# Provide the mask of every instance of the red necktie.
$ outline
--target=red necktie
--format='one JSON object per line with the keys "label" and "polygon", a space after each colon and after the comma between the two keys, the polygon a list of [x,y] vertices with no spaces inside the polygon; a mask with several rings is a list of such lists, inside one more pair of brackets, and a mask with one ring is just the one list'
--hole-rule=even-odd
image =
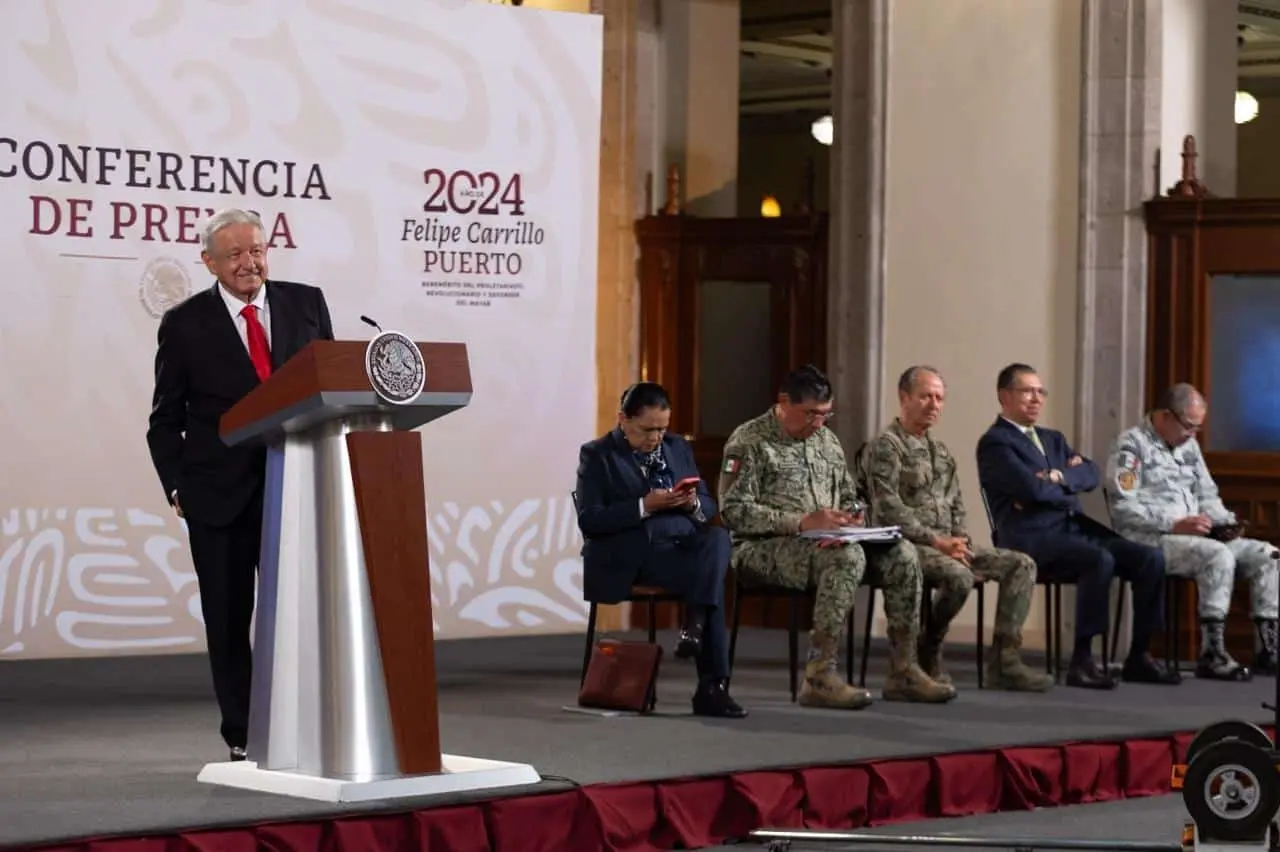
{"label": "red necktie", "polygon": [[252,305],[248,305],[240,312],[246,322],[247,338],[250,357],[254,367],[261,381],[265,381],[271,374],[270,350],[265,331],[258,318],[258,309]]}

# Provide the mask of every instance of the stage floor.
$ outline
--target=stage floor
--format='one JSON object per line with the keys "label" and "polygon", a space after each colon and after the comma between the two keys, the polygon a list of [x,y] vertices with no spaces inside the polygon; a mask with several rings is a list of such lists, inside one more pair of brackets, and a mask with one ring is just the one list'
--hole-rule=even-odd
{"label": "stage floor", "polygon": [[[949,657],[961,694],[951,705],[934,706],[879,703],[858,713],[804,709],[790,703],[787,688],[785,632],[743,630],[733,693],[752,713],[745,721],[704,720],[688,715],[688,699],[694,684],[692,667],[667,657],[658,692],[659,718],[603,718],[562,711],[576,696],[582,645],[580,636],[438,642],[442,742],[449,753],[529,763],[547,779],[538,789],[550,790],[579,784],[678,777],[758,768],[832,764],[881,757],[943,753],[997,746],[1114,738],[1192,730],[1227,716],[1271,723],[1260,703],[1274,696],[1272,679],[1229,685],[1188,680],[1178,687],[1125,685],[1110,694],[1059,687],[1043,696],[977,690],[973,660],[953,650]],[[0,663],[0,845],[315,817],[376,809],[330,805],[202,785],[194,779],[204,763],[225,758],[204,657],[198,656]],[[883,651],[873,651],[869,684],[878,688],[885,663]],[[393,809],[402,812],[428,803],[401,801]],[[525,788],[505,791],[507,796],[530,792]]]}

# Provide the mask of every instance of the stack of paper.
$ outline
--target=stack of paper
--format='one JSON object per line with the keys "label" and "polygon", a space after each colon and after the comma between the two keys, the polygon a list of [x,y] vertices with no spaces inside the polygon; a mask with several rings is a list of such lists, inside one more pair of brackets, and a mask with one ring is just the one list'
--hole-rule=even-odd
{"label": "stack of paper", "polygon": [[888,542],[902,539],[901,529],[897,526],[875,527],[861,527],[847,526],[836,529],[803,531],[799,534],[802,538],[839,539],[854,542]]}

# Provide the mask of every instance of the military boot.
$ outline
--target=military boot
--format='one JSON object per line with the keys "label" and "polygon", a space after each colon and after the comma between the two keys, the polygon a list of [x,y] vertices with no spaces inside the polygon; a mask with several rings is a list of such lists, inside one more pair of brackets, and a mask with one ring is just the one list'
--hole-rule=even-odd
{"label": "military boot", "polygon": [[872,703],[872,697],[869,691],[846,683],[837,672],[838,637],[828,637],[813,631],[811,635],[809,657],[805,665],[803,683],[797,699],[801,706],[856,710],[864,708]]}
{"label": "military boot", "polygon": [[917,648],[918,663],[922,671],[934,681],[943,684],[952,684],[951,675],[946,669],[942,659],[942,652],[946,631],[929,630],[922,633]]}
{"label": "military boot", "polygon": [[1280,633],[1276,619],[1257,619],[1258,645],[1252,669],[1253,673],[1258,675],[1273,677],[1277,675],[1278,663],[1280,663]]}
{"label": "military boot", "polygon": [[889,632],[890,652],[890,671],[883,690],[885,700],[927,703],[944,703],[953,699],[957,694],[953,686],[936,682],[921,669],[916,660],[917,645],[912,632],[898,628],[891,628]]}
{"label": "military boot", "polygon": [[1224,622],[1220,620],[1201,619],[1202,647],[1201,655],[1196,668],[1197,678],[1232,681],[1251,681],[1252,675],[1249,669],[1233,659],[1226,650],[1224,635]]}
{"label": "military boot", "polygon": [[1025,664],[1020,656],[1021,636],[1006,636],[996,635],[986,663],[985,684],[987,688],[1013,691],[1046,692],[1054,685],[1054,676],[1034,670]]}

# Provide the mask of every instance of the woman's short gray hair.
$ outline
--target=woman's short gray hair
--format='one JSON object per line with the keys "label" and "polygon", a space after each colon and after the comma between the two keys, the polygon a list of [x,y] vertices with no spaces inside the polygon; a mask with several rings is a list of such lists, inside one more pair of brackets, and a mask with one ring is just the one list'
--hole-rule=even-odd
{"label": "woman's short gray hair", "polygon": [[248,224],[256,226],[258,230],[266,234],[261,218],[254,212],[236,208],[227,208],[213,214],[207,221],[202,231],[201,239],[202,251],[210,252],[213,238],[216,233],[225,228],[233,225]]}

